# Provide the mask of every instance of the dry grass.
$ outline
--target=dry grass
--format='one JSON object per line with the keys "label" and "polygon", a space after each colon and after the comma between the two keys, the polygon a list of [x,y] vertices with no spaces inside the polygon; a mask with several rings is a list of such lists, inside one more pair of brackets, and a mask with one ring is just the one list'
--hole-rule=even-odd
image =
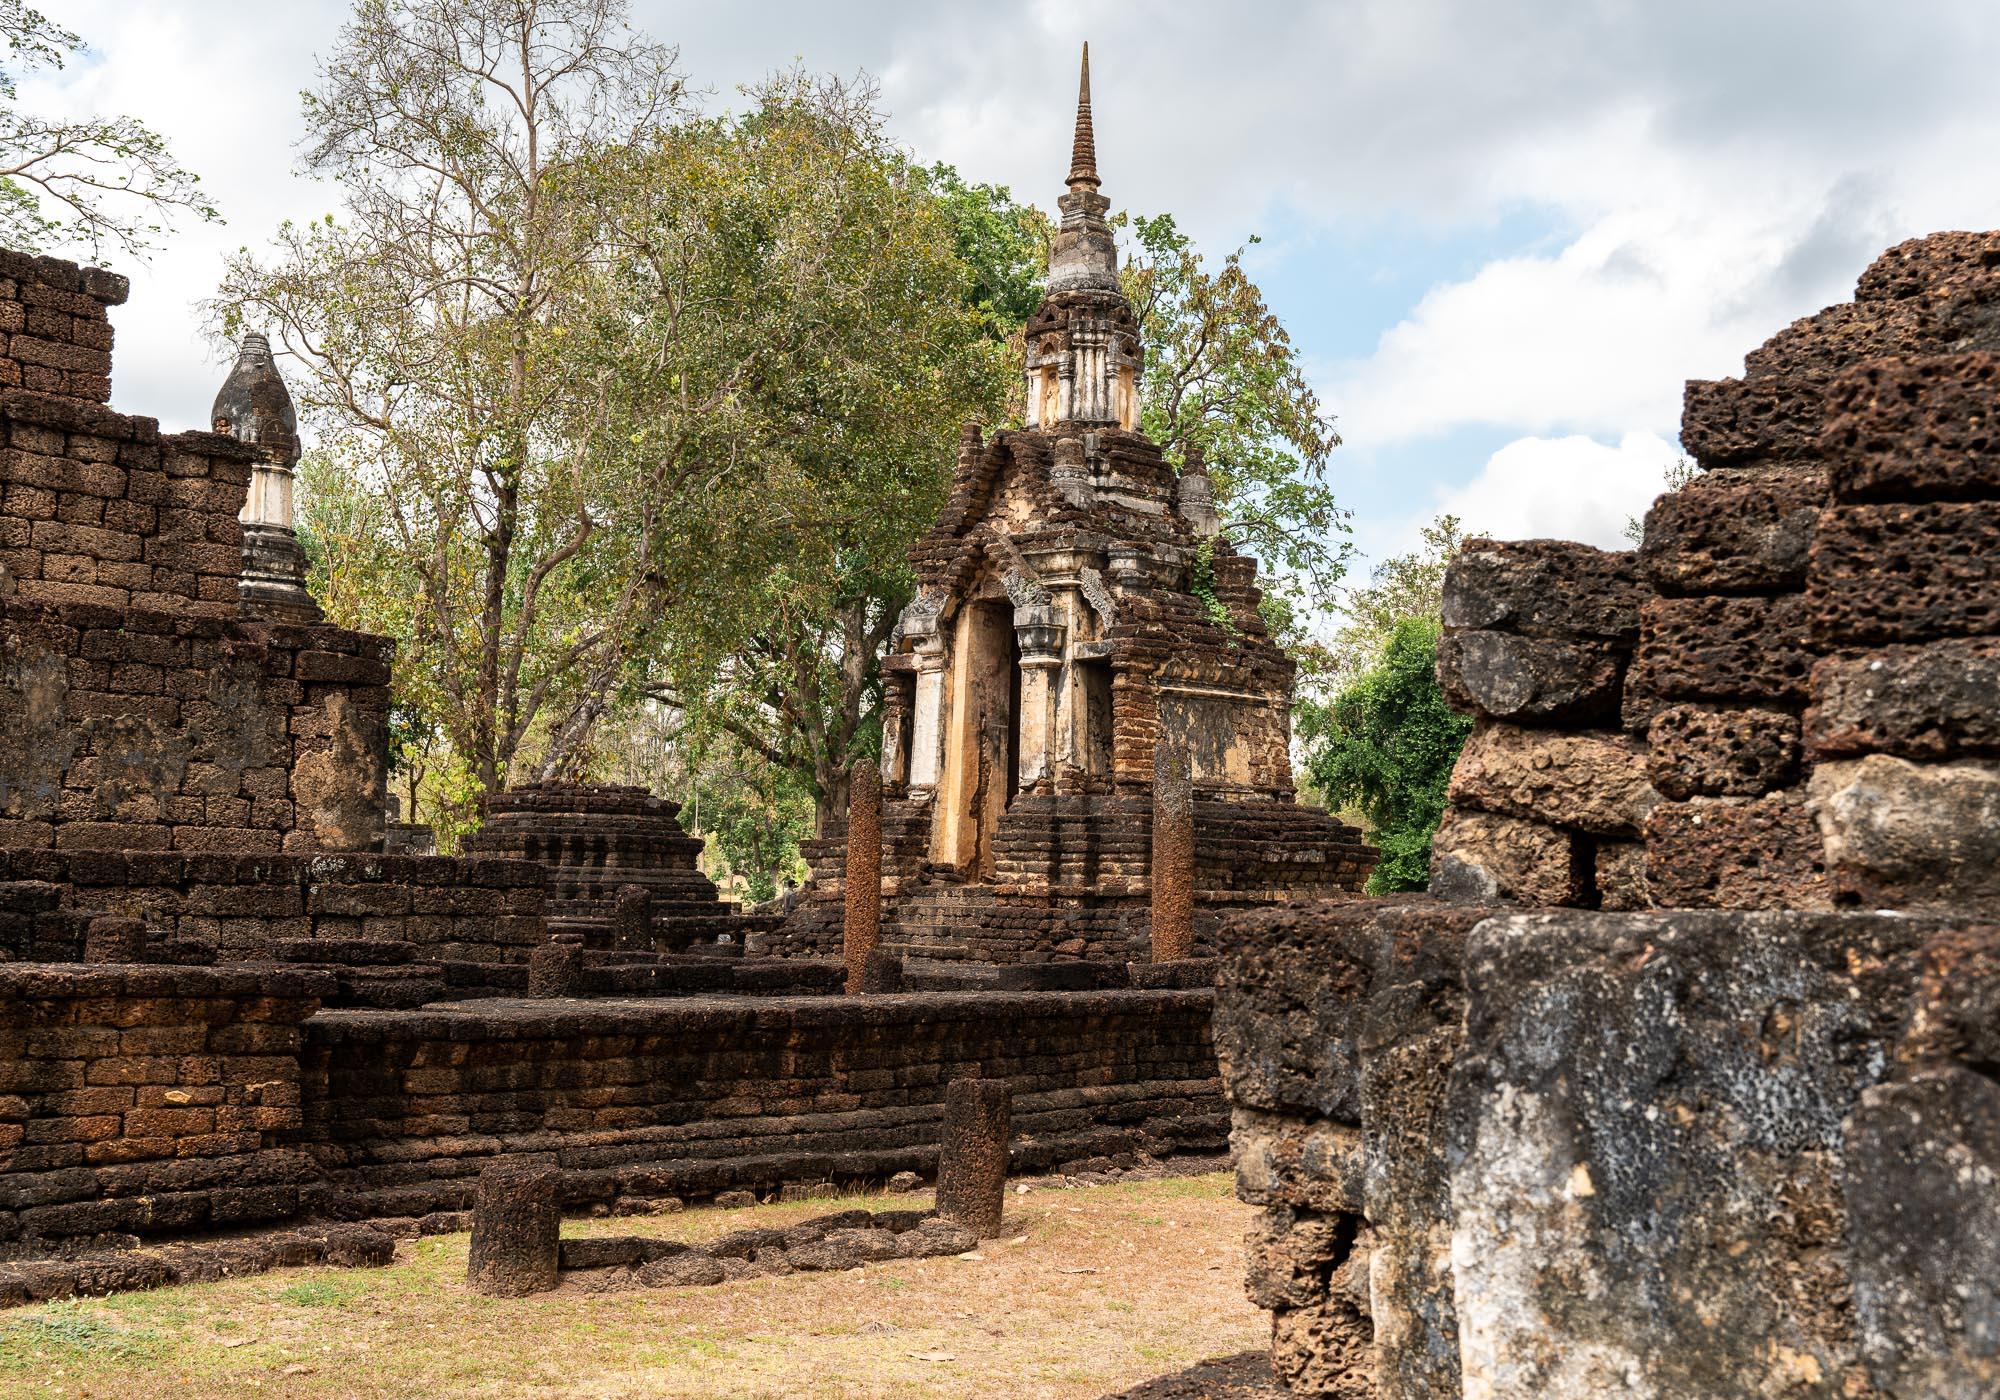
{"label": "dry grass", "polygon": [[[1240,1243],[1252,1211],[1233,1200],[1226,1175],[1010,1195],[1009,1238],[982,1245],[982,1258],[892,1262],[855,1272],[756,1279],[715,1287],[591,1294],[570,1288],[521,1301],[480,1298],[464,1289],[465,1234],[405,1242],[387,1270],[289,1270],[208,1285],[46,1305],[0,1315],[0,1393],[10,1397],[612,1397],[1096,1397],[1208,1357],[1262,1344],[1266,1324],[1241,1293]],[[909,1204],[838,1200],[623,1220],[565,1222],[565,1233],[643,1233],[696,1241],[748,1224],[782,1224],[854,1204]]]}

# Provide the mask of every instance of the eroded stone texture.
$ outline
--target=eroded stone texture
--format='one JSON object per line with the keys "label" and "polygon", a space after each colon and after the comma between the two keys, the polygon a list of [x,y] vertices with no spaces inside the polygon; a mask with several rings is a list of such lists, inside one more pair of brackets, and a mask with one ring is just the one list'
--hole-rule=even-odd
{"label": "eroded stone texture", "polygon": [[475,1292],[514,1298],[552,1289],[558,1283],[560,1218],[556,1170],[548,1165],[494,1164],[481,1171],[473,1209],[473,1226],[467,1266],[467,1283]]}
{"label": "eroded stone texture", "polygon": [[1921,1071],[1904,1081],[1869,1088],[1848,1120],[1843,1188],[1849,1211],[1855,1309],[1871,1376],[1884,1395],[1942,1400],[1974,1400],[2000,1393],[2000,1191],[2000,1090],[1987,1075],[1954,1066]]}
{"label": "eroded stone texture", "polygon": [[1154,774],[1151,870],[1151,951],[1154,961],[1171,961],[1191,957],[1194,945],[1194,911],[1195,877],[1193,784],[1187,753],[1179,744],[1162,741],[1157,750]]}
{"label": "eroded stone texture", "polygon": [[1838,492],[1846,501],[2000,499],[2000,355],[1985,352],[1946,357],[1876,360],[1836,378],[1827,396],[1827,422],[1822,442]]}
{"label": "eroded stone texture", "polygon": [[856,764],[850,776],[843,934],[843,958],[847,971],[846,991],[855,995],[864,989],[868,958],[876,951],[881,928],[881,811],[882,793],[879,769],[870,761]]}
{"label": "eroded stone texture", "polygon": [[1796,770],[1801,750],[1798,716],[1786,711],[1753,708],[1729,709],[1695,705],[1676,705],[1656,713],[1648,729],[1647,772],[1654,786],[1667,798],[1679,800],[1697,796],[1758,796],[1790,784]]}
{"label": "eroded stone texture", "polygon": [[1662,701],[1707,700],[1758,703],[1804,701],[1811,669],[1818,657],[1813,648],[1806,605],[1796,594],[1774,598],[1742,597],[1660,598],[1645,605],[1641,642],[1627,679],[1627,712],[1633,713],[1633,698],[1654,702],[1646,715]]}
{"label": "eroded stone texture", "polygon": [[1647,884],[1655,905],[1660,908],[1821,909],[1832,907],[1833,889],[1827,873],[1827,856],[1810,808],[1800,795],[1788,792],[1755,799],[1699,799],[1659,805],[1650,814],[1645,834]]}
{"label": "eroded stone texture", "polygon": [[1843,1395],[1865,1381],[1841,1253],[1846,1216],[1839,1176],[1845,1114],[1887,1070],[1889,1025],[1874,1015],[1884,963],[1900,966],[1906,990],[1920,933],[1906,919],[1687,915],[1525,915],[1496,919],[1479,928],[1467,950],[1468,1039],[1451,1082],[1453,1278],[1462,1327],[1466,1394],[1499,1397]]}
{"label": "eroded stone texture", "polygon": [[1448,702],[1462,711],[1518,723],[1589,720],[1616,716],[1625,652],[1610,644],[1531,637],[1496,631],[1455,631],[1440,638],[1437,665],[1439,681]]}
{"label": "eroded stone texture", "polygon": [[1825,472],[1813,465],[1705,472],[1676,491],[1661,497],[1648,513],[1638,559],[1647,577],[1660,591],[1677,594],[1704,594],[1797,589],[1804,583],[1810,544],[1829,491]]}
{"label": "eroded stone texture", "polygon": [[1639,609],[1651,592],[1639,576],[1632,554],[1609,552],[1571,541],[1474,539],[1467,542],[1453,559],[1442,593],[1442,619],[1447,630],[1500,630],[1531,636],[1632,641],[1638,633]]}
{"label": "eroded stone texture", "polygon": [[1534,906],[1576,904],[1586,892],[1585,846],[1574,833],[1534,821],[1456,807],[1446,813],[1433,839],[1429,890],[1435,896],[1456,903],[1486,904],[1504,901]]}
{"label": "eroded stone texture", "polygon": [[1805,599],[1814,636],[1830,643],[1910,642],[1930,638],[2000,632],[2000,503],[1978,502],[1893,503],[1833,506],[1824,512],[1813,547],[1811,575]]}
{"label": "eroded stone texture", "polygon": [[1637,836],[1659,796],[1647,778],[1644,747],[1618,732],[1544,733],[1488,721],[1474,730],[1453,771],[1449,792],[1455,805],[1611,836]]}
{"label": "eroded stone texture", "polygon": [[1816,666],[1812,679],[1813,704],[1805,713],[1805,740],[1816,756],[1832,757],[1879,751],[1928,761],[1969,754],[2000,754],[2000,638],[1947,639],[1919,647],[1891,647],[1846,658],[1829,658]]}
{"label": "eroded stone texture", "polygon": [[2000,898],[2000,764],[1965,761],[1943,765],[1925,765],[1874,753],[1858,761],[1825,763],[1814,771],[1811,787],[1829,873],[1837,888],[1867,904],[1932,908],[1983,907]]}

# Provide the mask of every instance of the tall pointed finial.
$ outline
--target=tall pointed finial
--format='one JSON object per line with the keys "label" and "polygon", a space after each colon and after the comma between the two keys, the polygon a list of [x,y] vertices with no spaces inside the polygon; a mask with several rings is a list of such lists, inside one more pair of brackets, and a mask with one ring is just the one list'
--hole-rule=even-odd
{"label": "tall pointed finial", "polygon": [[1091,103],[1088,42],[1083,45],[1078,105],[1073,146],[1072,168],[1067,183],[1073,188],[1084,184],[1094,188],[1101,184],[1097,173]]}

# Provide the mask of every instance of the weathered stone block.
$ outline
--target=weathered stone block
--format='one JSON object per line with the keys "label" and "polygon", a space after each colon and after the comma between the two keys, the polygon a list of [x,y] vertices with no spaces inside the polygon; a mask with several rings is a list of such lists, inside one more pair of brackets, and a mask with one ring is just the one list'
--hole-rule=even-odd
{"label": "weathered stone block", "polygon": [[1795,789],[1755,799],[1697,799],[1659,804],[1649,815],[1645,835],[1645,876],[1655,906],[1667,909],[1824,909],[1831,906],[1833,894],[1820,833],[1807,806]]}
{"label": "weathered stone block", "polygon": [[1954,356],[1881,360],[1859,366],[1836,379],[1829,389],[1823,447],[1838,495],[1848,501],[1993,499],[2000,494],[2000,354],[1977,352]]}
{"label": "weathered stone block", "polygon": [[1810,465],[1754,470],[1726,470],[1704,473],[1674,492],[1661,497],[1648,512],[1638,560],[1648,579],[1662,591],[1679,595],[1789,590],[1802,585],[1819,511],[1829,495],[1825,472]]}
{"label": "weathered stone block", "polygon": [[1848,1121],[1842,1185],[1848,1210],[1855,1308],[1864,1358],[1883,1395],[1971,1400],[2000,1393],[2000,1161],[2000,1091],[1989,1078],[1957,1066],[1921,1071],[1907,1081],[1868,1088]]}
{"label": "weathered stone block", "polygon": [[1645,871],[1645,847],[1643,842],[1602,842],[1597,845],[1594,855],[1594,881],[1601,908],[1608,911],[1630,912],[1652,908],[1654,902]]}
{"label": "weathered stone block", "polygon": [[1449,792],[1453,804],[1604,835],[1636,837],[1659,796],[1647,779],[1644,747],[1616,732],[1567,732],[1528,730],[1488,721],[1475,729],[1454,767]]}
{"label": "weathered stone block", "polygon": [[522,1296],[554,1288],[558,1283],[560,1218],[555,1169],[547,1166],[506,1163],[489,1164],[479,1176],[468,1265],[468,1284],[476,1291],[497,1296]]}
{"label": "weathered stone block", "polygon": [[1644,724],[1665,700],[1715,700],[1768,704],[1804,700],[1811,668],[1818,658],[1812,639],[1807,608],[1798,594],[1772,598],[1742,597],[1662,598],[1648,603],[1643,611],[1642,635],[1625,683],[1626,722]]}
{"label": "weathered stone block", "polygon": [[1467,949],[1468,1042],[1451,1075],[1453,1272],[1467,1394],[1557,1400],[1638,1391],[1662,1396],[1800,1394],[1856,1394],[1865,1384],[1855,1337],[1842,1307],[1843,1194],[1838,1174],[1847,1112],[1885,1072],[1897,1017],[1879,1018],[1887,967],[1901,968],[1905,991],[1921,932],[1910,920],[1869,916],[1685,915],[1512,915],[1482,924]]}
{"label": "weathered stone block", "polygon": [[1505,901],[1533,906],[1576,905],[1587,890],[1582,845],[1574,833],[1521,818],[1455,808],[1447,812],[1432,840],[1430,894],[1457,904],[1487,904]]}
{"label": "weathered stone block", "polygon": [[1812,549],[1806,600],[1813,637],[1823,643],[1915,642],[1935,637],[2000,633],[2000,502],[1838,505],[1824,512]]}
{"label": "weathered stone block", "polygon": [[1008,1159],[1012,1093],[1006,1080],[954,1080],[947,1088],[943,1137],[939,1158],[937,1196],[939,1216],[964,1226],[983,1240],[1001,1233]]}
{"label": "weathered stone block", "polygon": [[1323,1212],[1361,1213],[1363,1202],[1364,1144],[1358,1127],[1284,1114],[1275,1114],[1239,1107],[1232,1112],[1230,1139],[1238,1198],[1250,1204],[1293,1206]]}
{"label": "weathered stone block", "polygon": [[1585,721],[1616,714],[1625,652],[1614,644],[1529,637],[1493,630],[1449,631],[1440,638],[1437,656],[1438,680],[1449,704],[1463,713],[1527,724]]}
{"label": "weathered stone block", "polygon": [[1816,380],[1774,376],[1755,379],[1689,380],[1685,387],[1681,445],[1705,468],[1810,460],[1816,455],[1822,423],[1822,385]]}
{"label": "weathered stone block", "polygon": [[1942,908],[2000,900],[2000,765],[1970,761],[1944,765],[1922,765],[1878,753],[1856,761],[1825,763],[1814,770],[1810,785],[1829,874],[1838,890],[1870,903]]}
{"label": "weathered stone block", "polygon": [[2000,754],[2000,638],[1949,639],[1920,647],[1892,647],[1850,658],[1829,658],[1819,663],[1811,677],[1812,704],[1804,716],[1805,741],[1815,756],[1838,756],[1876,751],[1932,761],[1967,754]]}
{"label": "weathered stone block", "polygon": [[1634,554],[1606,551],[1575,542],[1550,540],[1508,541],[1476,539],[1467,541],[1449,565],[1442,593],[1442,620],[1448,630],[1502,630],[1533,636],[1631,641],[1638,631],[1638,609],[1651,591],[1639,575]]}
{"label": "weathered stone block", "polygon": [[1799,719],[1789,712],[1765,709],[1725,709],[1679,704],[1656,713],[1648,730],[1647,772],[1655,787],[1667,798],[1681,800],[1696,796],[1756,796],[1788,785],[1796,771],[1800,752]]}

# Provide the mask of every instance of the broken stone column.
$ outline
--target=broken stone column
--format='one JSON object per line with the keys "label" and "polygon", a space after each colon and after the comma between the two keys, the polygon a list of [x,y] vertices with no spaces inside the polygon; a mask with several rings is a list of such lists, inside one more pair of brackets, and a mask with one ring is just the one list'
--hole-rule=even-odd
{"label": "broken stone column", "polygon": [[847,975],[845,991],[856,995],[866,990],[866,971],[869,955],[879,943],[881,915],[881,783],[878,765],[870,760],[855,764],[851,772],[848,820],[843,947]]}
{"label": "broken stone column", "polygon": [[936,1200],[938,1216],[961,1224],[983,1240],[1001,1233],[1011,1114],[1011,1090],[1006,1080],[953,1080],[947,1088]]}
{"label": "broken stone column", "polygon": [[1181,960],[1192,955],[1194,940],[1194,862],[1193,795],[1189,754],[1181,743],[1163,740],[1156,749],[1154,782],[1151,879],[1152,919],[1151,949],[1153,961]]}
{"label": "broken stone column", "polygon": [[556,1170],[543,1164],[493,1163],[482,1169],[476,1191],[468,1265],[468,1284],[474,1291],[495,1296],[518,1297],[555,1288],[558,1282],[560,1218]]}
{"label": "broken stone column", "polygon": [[579,943],[551,943],[541,945],[531,951],[529,964],[528,995],[534,998],[576,997],[581,991],[583,964],[583,948]]}
{"label": "broken stone column", "polygon": [[613,947],[625,950],[651,950],[653,946],[652,892],[643,885],[625,884],[618,888],[613,919]]}

